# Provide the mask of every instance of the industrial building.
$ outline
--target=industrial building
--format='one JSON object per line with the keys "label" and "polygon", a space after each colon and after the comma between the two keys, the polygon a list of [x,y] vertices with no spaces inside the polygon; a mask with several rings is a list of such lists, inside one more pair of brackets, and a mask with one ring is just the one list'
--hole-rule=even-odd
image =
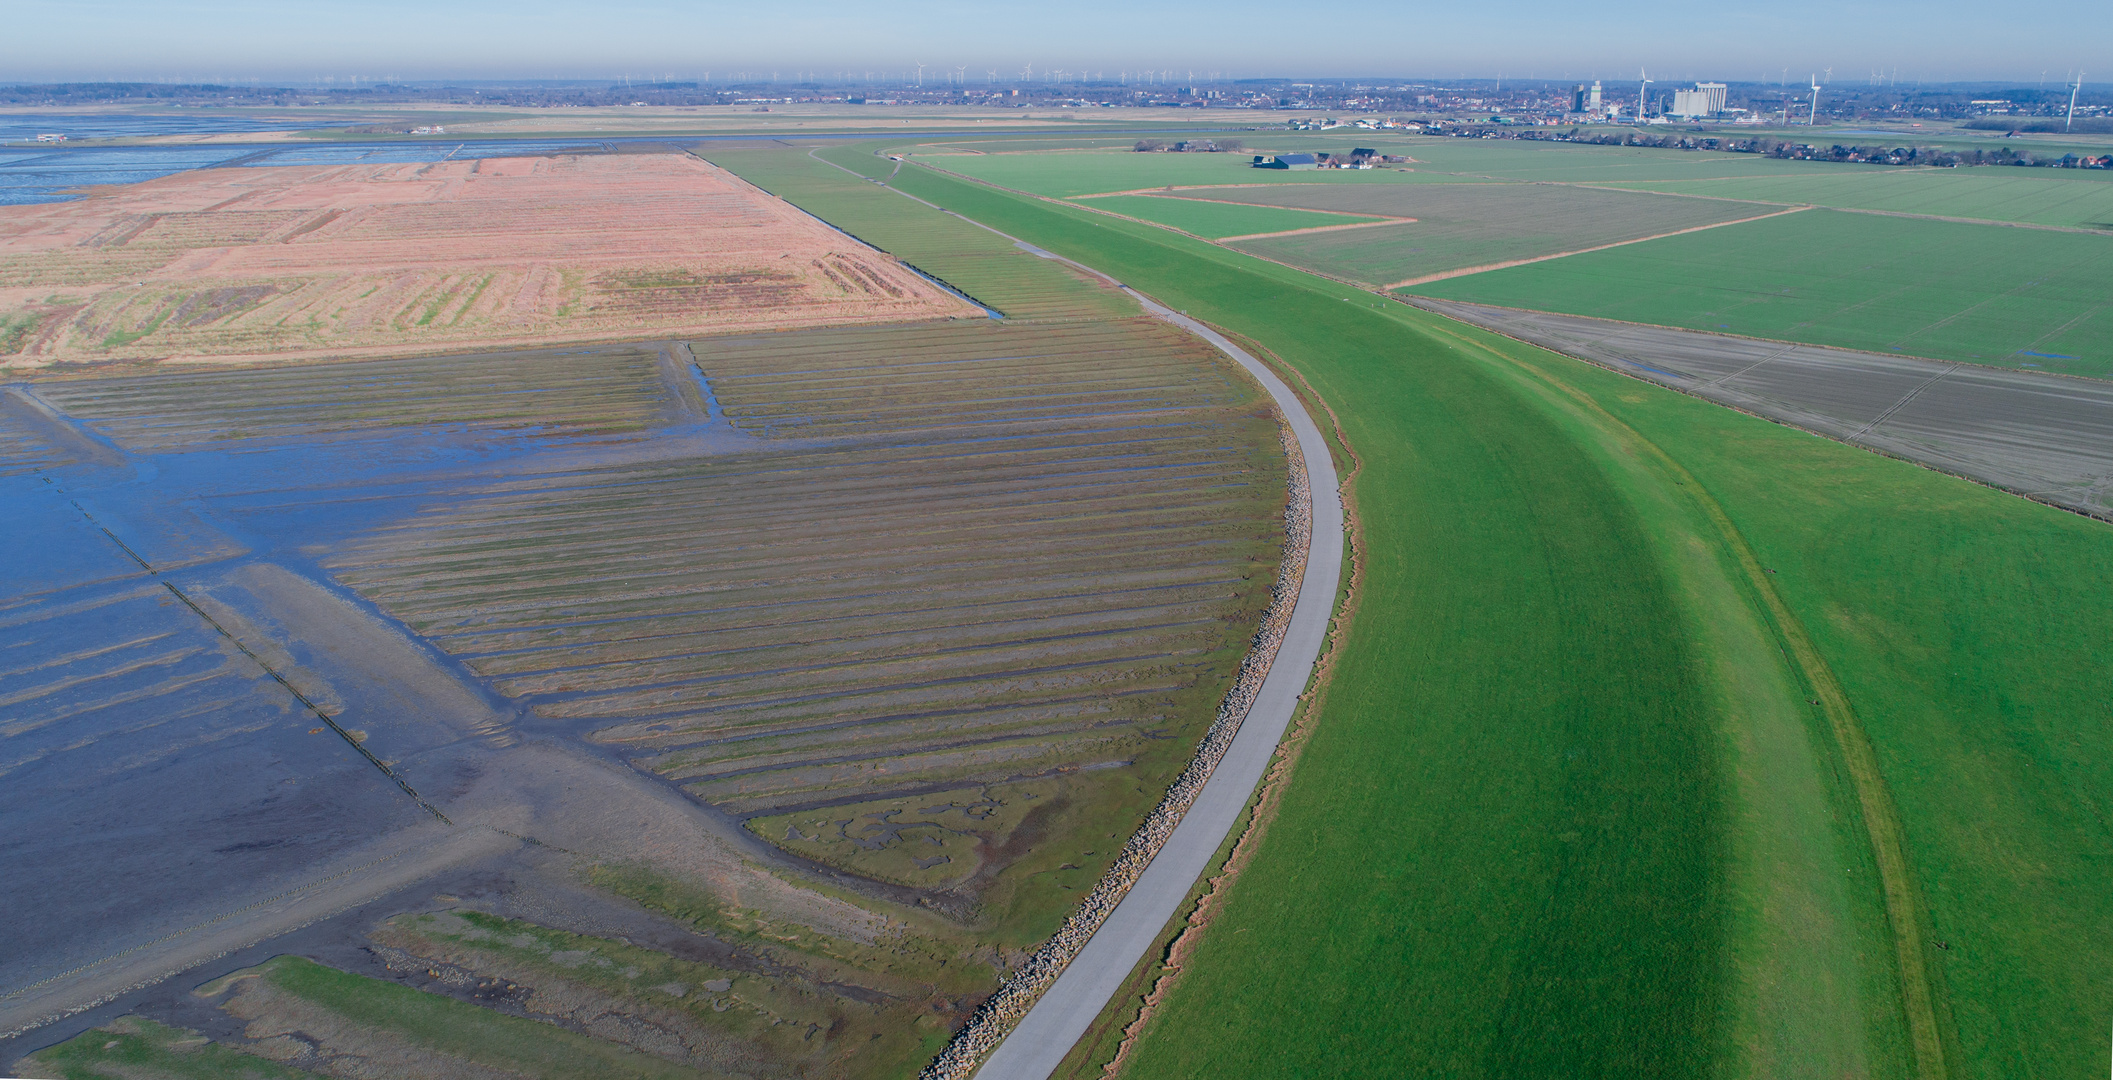
{"label": "industrial building", "polygon": [[1686,117],[1700,117],[1713,116],[1725,110],[1727,89],[1725,83],[1699,82],[1690,90],[1676,90],[1673,95],[1673,103],[1668,111],[1672,115]]}

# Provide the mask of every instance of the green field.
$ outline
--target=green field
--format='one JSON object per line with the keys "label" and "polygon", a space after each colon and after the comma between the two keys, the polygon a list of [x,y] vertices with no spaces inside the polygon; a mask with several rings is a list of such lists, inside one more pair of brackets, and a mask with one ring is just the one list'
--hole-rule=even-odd
{"label": "green field", "polygon": [[2113,375],[2113,240],[2077,234],[1816,210],[1584,255],[1432,283],[1412,290],[1420,295],[1874,351],[2095,376]]}
{"label": "green field", "polygon": [[[916,157],[912,160],[1009,188],[1057,198],[1175,186],[1252,184],[1343,184],[1347,185],[1472,182],[1476,180],[1402,169],[1285,171],[1252,168],[1252,153],[1144,153],[1113,151],[1010,153]],[[1354,146],[1376,146],[1375,140],[1342,136],[1317,148],[1346,152]],[[1269,151],[1306,149],[1301,140],[1270,134]]]}
{"label": "green field", "polygon": [[[875,185],[859,182],[821,158],[804,153],[705,146],[696,151],[709,160],[794,203],[865,242],[892,253],[1010,318],[1062,318],[1127,317],[1135,313],[1134,303],[1116,292],[1087,283],[1063,266],[1019,250],[1008,241],[957,218],[939,216]],[[891,167],[893,163],[864,154],[862,163]]]}
{"label": "green field", "polygon": [[[2095,885],[2113,846],[2099,821],[2113,748],[2097,705],[2113,624],[2096,586],[2113,568],[2113,536],[2102,525],[1730,412],[1166,233],[909,174],[905,188],[1107,271],[1280,353],[1335,406],[1363,463],[1357,486],[1366,575],[1350,643],[1280,813],[1131,1060],[1129,1076],[1240,1074],[1262,1060],[1282,1075],[1894,1075],[1940,1051],[1951,1076],[2077,1075],[2100,1060],[2096,1010],[2113,941],[2113,908]],[[1646,866],[1660,884],[1623,887]]]}
{"label": "green field", "polygon": [[1213,192],[1210,197],[1339,212],[1360,212],[1415,219],[1415,224],[1235,242],[1243,250],[1341,279],[1378,286],[1451,270],[1545,256],[1766,214],[1778,209],[1764,204],[1658,196],[1544,184],[1453,184],[1340,187],[1305,186]]}
{"label": "green field", "polygon": [[1090,200],[1090,207],[1168,226],[1209,239],[1339,225],[1367,223],[1380,219],[1365,215],[1329,213],[1194,199],[1145,196],[1115,196]]}
{"label": "green field", "polygon": [[1839,164],[1823,174],[1623,184],[1639,189],[1763,201],[2104,230],[2113,230],[2113,183],[2089,171],[2015,168],[1890,168]]}
{"label": "green field", "polygon": [[[1356,491],[1367,533],[1366,593],[1321,726],[1332,752],[1316,742],[1256,864],[1223,917],[1238,958],[1198,957],[1198,1016],[1177,996],[1136,1065],[1142,1075],[1207,1075],[1270,1055],[1290,1074],[1700,1075],[1730,1046],[1855,1067],[1897,1059],[1905,1038],[1888,1019],[1890,965],[1868,868],[1860,890],[1845,869],[1869,866],[1841,824],[1841,792],[1814,754],[1792,679],[1768,662],[1767,633],[1721,565],[1675,560],[1697,528],[1688,509],[1673,540],[1633,503],[1679,501],[1667,479],[1611,466],[1622,456],[1492,374],[1417,341],[1390,305],[1188,241],[1136,242],[1134,225],[1104,224],[925,179],[914,189],[1099,264],[1260,340],[1300,366],[1331,401],[1358,403],[1343,418],[1366,463]],[[1828,993],[1785,994],[1817,980]]]}

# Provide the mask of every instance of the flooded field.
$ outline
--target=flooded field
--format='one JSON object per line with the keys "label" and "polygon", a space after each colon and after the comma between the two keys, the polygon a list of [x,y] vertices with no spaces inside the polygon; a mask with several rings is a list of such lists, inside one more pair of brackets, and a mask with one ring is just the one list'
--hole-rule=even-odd
{"label": "flooded field", "polygon": [[[1151,320],[1020,322],[977,319],[311,366],[134,370],[17,383],[0,390],[0,497],[15,557],[0,572],[0,798],[10,819],[5,930],[0,1030],[52,1041],[111,1016],[47,1023],[102,996],[145,1014],[64,1053],[175,1053],[158,1021],[211,1032],[222,1046],[296,1069],[440,1076],[455,1065],[502,1068],[513,1016],[557,1021],[550,1059],[598,1068],[868,1076],[919,1061],[997,982],[1009,956],[1058,921],[1186,760],[1243,655],[1277,569],[1285,491],[1276,421],[1258,392],[1200,344]],[[281,936],[311,924],[330,965],[268,959]],[[219,955],[234,981],[130,990]],[[461,1037],[446,1047],[419,1043],[438,1016]],[[469,884],[402,891],[452,872]]]}

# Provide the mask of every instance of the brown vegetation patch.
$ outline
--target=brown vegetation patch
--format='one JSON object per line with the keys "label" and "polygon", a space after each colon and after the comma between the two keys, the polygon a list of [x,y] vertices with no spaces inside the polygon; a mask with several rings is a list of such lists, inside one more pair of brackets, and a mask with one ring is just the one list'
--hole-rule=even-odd
{"label": "brown vegetation patch", "polygon": [[981,314],[882,253],[865,247],[729,174],[687,154],[634,154],[355,166],[283,167],[200,171],[105,191],[76,202],[0,210],[0,320],[37,325],[8,362],[25,366],[116,357],[292,357],[345,355],[468,344],[524,344]]}

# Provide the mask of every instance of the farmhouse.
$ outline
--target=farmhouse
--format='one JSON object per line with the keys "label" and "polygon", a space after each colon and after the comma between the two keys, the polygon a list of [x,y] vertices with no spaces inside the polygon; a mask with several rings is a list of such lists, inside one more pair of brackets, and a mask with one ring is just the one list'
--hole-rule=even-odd
{"label": "farmhouse", "polygon": [[1252,167],[1259,168],[1290,169],[1314,169],[1319,166],[1315,155],[1303,153],[1292,154],[1258,155],[1253,158]]}

